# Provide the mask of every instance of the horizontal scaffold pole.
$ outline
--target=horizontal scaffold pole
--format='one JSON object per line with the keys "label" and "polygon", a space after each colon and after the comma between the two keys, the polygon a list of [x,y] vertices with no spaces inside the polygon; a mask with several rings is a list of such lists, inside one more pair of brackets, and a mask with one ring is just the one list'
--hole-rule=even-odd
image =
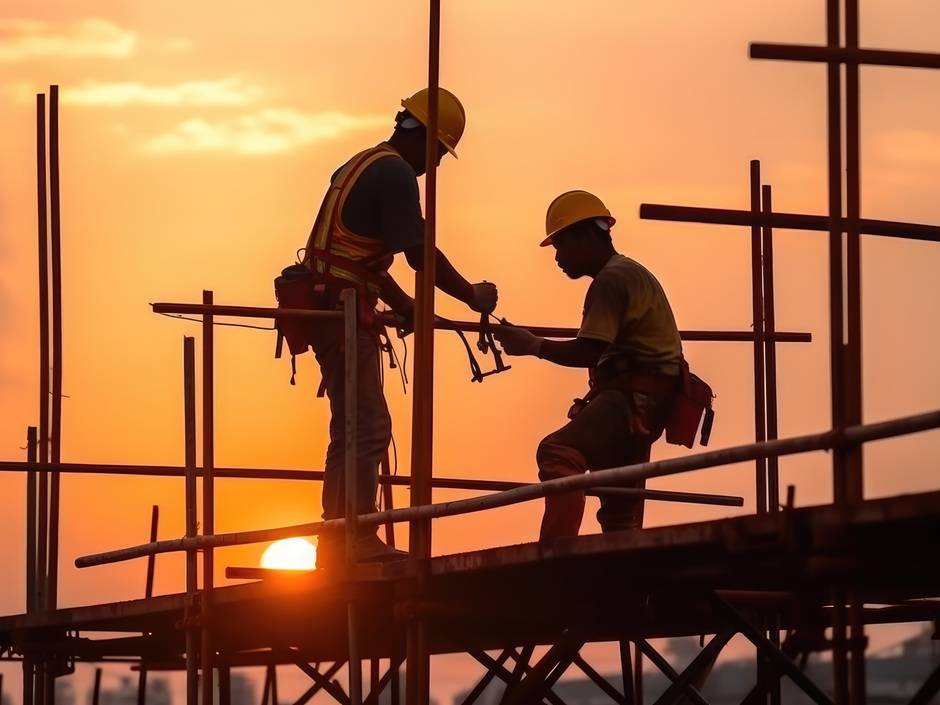
{"label": "horizontal scaffold pole", "polygon": [[[431,519],[467,514],[507,506],[574,491],[581,491],[753,460],[849,446],[933,429],[940,428],[940,409],[926,413],[808,435],[749,444],[676,458],[602,470],[533,484],[493,494],[454,501],[360,515],[356,522],[362,526],[375,526],[386,523]],[[276,528],[166,540],[80,557],[74,563],[79,568],[118,562],[163,553],[205,548],[252,544],[299,536],[315,535],[324,530],[340,530],[344,525],[343,518]]]}
{"label": "horizontal scaffold pole", "polygon": [[[245,318],[265,318],[269,319],[288,318],[342,318],[341,311],[320,311],[239,306],[211,305],[188,303],[164,303],[151,303],[154,313],[169,315],[205,315]],[[776,332],[769,336],[757,335],[750,331],[684,330],[679,332],[683,340],[694,342],[750,342],[769,339],[782,343],[796,342],[807,343],[812,341],[811,333],[800,332]],[[436,316],[434,327],[438,330],[449,331],[480,332],[480,321],[454,321]],[[571,338],[577,335],[579,329],[567,327],[532,326],[521,326],[540,336],[554,338]],[[379,320],[389,327],[394,327],[398,321],[393,314],[386,313],[379,316]]]}
{"label": "horizontal scaffold pole", "polygon": [[753,59],[760,59],[828,63],[843,63],[915,68],[940,68],[940,54],[932,53],[850,47],[833,47],[822,45],[811,45],[760,43],[750,43],[749,56]]}

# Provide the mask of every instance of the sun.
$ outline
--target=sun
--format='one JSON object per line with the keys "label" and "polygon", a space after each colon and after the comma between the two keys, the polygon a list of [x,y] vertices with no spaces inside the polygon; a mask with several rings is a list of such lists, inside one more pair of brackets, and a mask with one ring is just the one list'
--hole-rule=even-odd
{"label": "sun", "polygon": [[310,570],[315,569],[316,559],[316,547],[304,538],[295,537],[277,541],[269,546],[264,552],[261,558],[261,567],[269,569]]}

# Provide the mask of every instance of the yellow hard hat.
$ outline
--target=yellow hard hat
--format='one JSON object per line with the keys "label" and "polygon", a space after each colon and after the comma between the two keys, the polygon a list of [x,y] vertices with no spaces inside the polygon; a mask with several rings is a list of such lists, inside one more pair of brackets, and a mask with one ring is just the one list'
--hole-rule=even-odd
{"label": "yellow hard hat", "polygon": [[[456,147],[463,133],[466,122],[466,113],[462,105],[455,95],[443,88],[438,88],[438,137],[440,141],[453,156],[457,158]],[[420,122],[427,127],[429,119],[429,111],[428,107],[429,91],[425,87],[413,95],[401,101],[401,105]]]}
{"label": "yellow hard hat", "polygon": [[552,238],[559,231],[579,221],[598,218],[607,220],[609,226],[613,226],[616,221],[602,201],[597,196],[582,190],[572,190],[564,193],[555,198],[548,207],[546,218],[546,238],[539,244],[543,247],[552,244]]}

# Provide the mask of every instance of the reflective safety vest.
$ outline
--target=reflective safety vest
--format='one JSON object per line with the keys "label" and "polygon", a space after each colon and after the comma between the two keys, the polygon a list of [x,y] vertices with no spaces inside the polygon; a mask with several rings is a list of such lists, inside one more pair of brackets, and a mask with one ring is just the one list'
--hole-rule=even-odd
{"label": "reflective safety vest", "polygon": [[386,271],[393,261],[381,240],[356,235],[343,224],[342,213],[347,199],[358,179],[370,165],[379,159],[390,157],[400,158],[399,154],[386,143],[381,144],[357,154],[336,174],[324,199],[307,243],[304,254],[303,264],[313,271],[331,278],[346,280],[366,289],[372,296],[378,296],[381,284],[380,273]]}

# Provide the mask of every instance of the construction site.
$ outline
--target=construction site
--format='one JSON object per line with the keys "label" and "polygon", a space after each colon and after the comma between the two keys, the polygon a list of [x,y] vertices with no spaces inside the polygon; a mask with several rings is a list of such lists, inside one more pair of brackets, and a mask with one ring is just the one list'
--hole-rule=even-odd
{"label": "construction site", "polygon": [[[464,653],[479,666],[479,674],[461,685],[459,703],[617,703],[621,705],[728,702],[709,698],[709,673],[732,638],[745,639],[756,656],[740,703],[878,704],[870,692],[870,630],[878,625],[929,624],[929,638],[940,639],[940,491],[865,497],[864,444],[940,429],[940,407],[876,422],[863,419],[862,239],[918,240],[940,248],[940,225],[863,218],[861,187],[861,67],[940,69],[940,54],[866,47],[859,42],[859,0],[825,0],[825,44],[751,43],[741,61],[810,63],[825,69],[827,213],[780,212],[757,159],[740,164],[750,186],[737,210],[696,203],[639,203],[640,219],[670,222],[677,229],[711,225],[737,227],[748,249],[751,324],[740,330],[679,329],[683,342],[738,345],[748,350],[746,376],[753,381],[753,441],[693,451],[556,479],[527,482],[446,476],[435,469],[435,330],[479,337],[478,354],[466,343],[474,382],[484,386],[511,367],[484,312],[479,321],[443,318],[434,304],[442,2],[429,0],[427,36],[427,170],[424,183],[424,269],[416,274],[409,472],[394,474],[387,451],[378,473],[379,510],[357,513],[357,425],[361,366],[356,364],[363,291],[344,289],[339,306],[329,310],[221,303],[212,290],[186,301],[155,301],[149,313],[188,319],[178,358],[162,361],[177,374],[185,454],[178,465],[72,463],[62,458],[62,284],[58,85],[36,96],[36,175],[39,275],[39,419],[22,431],[26,457],[3,459],[0,470],[22,477],[25,501],[26,604],[21,612],[0,617],[0,659],[22,667],[22,705],[56,705],[58,682],[86,662],[98,668],[90,705],[99,705],[101,668],[122,669],[138,705],[156,702],[146,682],[164,672],[185,673],[185,705],[234,705],[233,684],[242,669],[265,669],[259,705],[316,703],[429,705],[437,656]],[[218,325],[283,326],[285,321],[343,329],[345,514],[316,521],[320,507],[310,507],[308,522],[229,532],[217,532],[217,480],[322,483],[324,471],[216,466]],[[710,507],[754,507],[754,512],[716,519],[604,532],[445,554],[432,553],[432,537],[439,520],[450,517],[483,522],[496,510],[571,493]],[[808,232],[828,243],[826,271],[829,385],[799,403],[832,409],[830,423],[812,433],[781,438],[778,399],[791,381],[778,376],[778,353],[784,348],[825,344],[805,330],[779,330],[776,320],[775,238],[780,231]],[[152,507],[150,540],[117,526],[111,533],[112,544],[65,556],[60,549],[61,479],[90,475],[177,478],[179,503],[185,507],[186,536],[159,539],[159,508]],[[345,537],[345,560],[331,569],[290,570],[231,564],[225,549],[330,533]],[[137,559],[147,564],[142,598],[60,607],[60,565],[85,570]],[[798,506],[794,487],[781,481],[780,459],[820,451],[828,454],[832,503]],[[645,488],[645,480],[686,476],[748,462],[753,480],[730,494]],[[359,532],[377,529],[385,544],[408,552],[404,561],[359,561],[352,547]],[[153,591],[157,557],[166,553],[185,557],[185,580],[172,595]],[[940,660],[902,697],[889,701],[917,705],[940,702]],[[620,668],[614,678],[589,663],[586,649],[601,642],[617,650]],[[652,641],[686,637],[698,640],[687,663],[675,663]],[[299,698],[278,698],[278,672],[297,670],[310,680]],[[563,687],[573,673],[592,685],[595,700],[572,700]],[[579,329],[518,324],[545,339],[576,338]],[[409,506],[394,506],[393,488],[408,488]],[[239,584],[215,585],[219,566]],[[434,500],[444,490],[462,492],[458,499]],[[379,319],[394,329],[395,317],[383,312]],[[931,457],[921,471],[931,474],[937,461]],[[662,685],[651,692],[651,670]],[[924,375],[938,374],[924,359]]]}

